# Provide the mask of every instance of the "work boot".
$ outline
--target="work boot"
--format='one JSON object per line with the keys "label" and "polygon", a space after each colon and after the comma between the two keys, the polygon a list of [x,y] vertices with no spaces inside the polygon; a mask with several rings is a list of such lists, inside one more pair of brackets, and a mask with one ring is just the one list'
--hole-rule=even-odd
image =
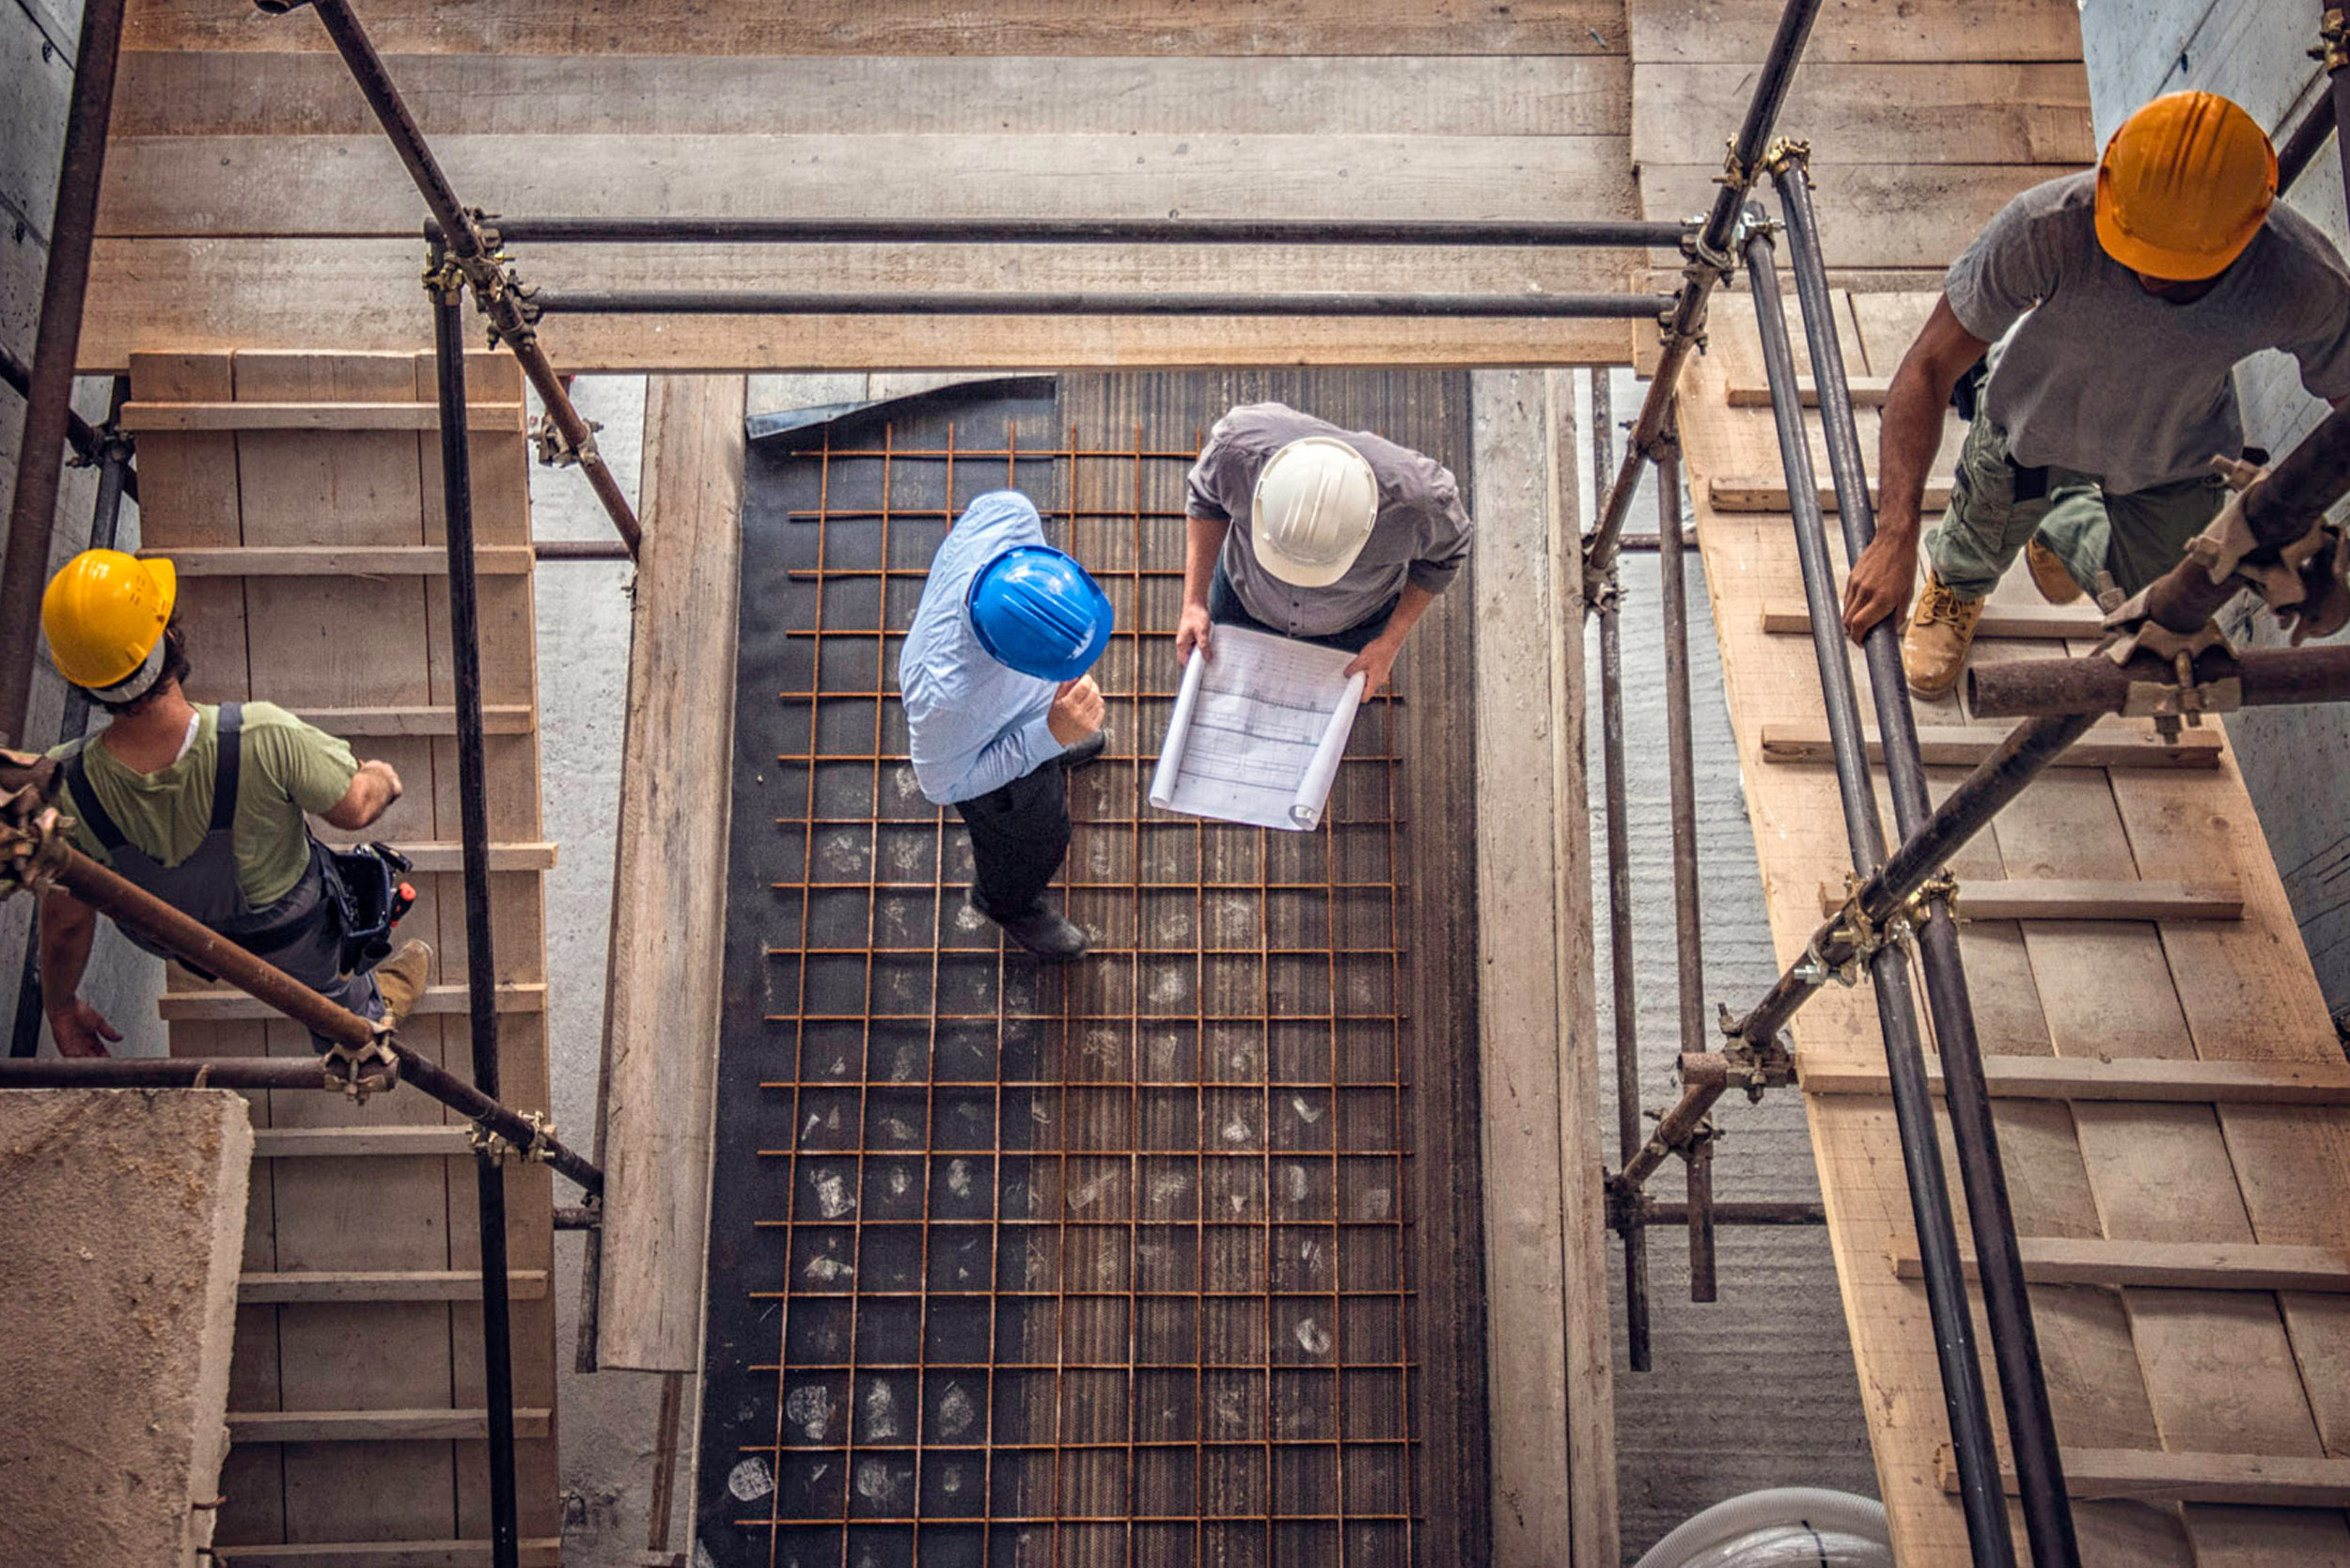
{"label": "work boot", "polygon": [[1984,603],[1983,598],[1963,596],[1942,586],[1930,570],[1924,589],[1914,608],[1903,644],[1903,662],[1909,688],[1919,697],[1936,700],[1953,690],[1965,664]]}
{"label": "work boot", "polygon": [[1091,943],[1085,931],[1054,911],[1040,898],[1025,914],[1008,918],[993,916],[979,902],[975,893],[968,898],[970,907],[995,922],[1012,942],[1043,961],[1055,963],[1072,962],[1085,955]]}
{"label": "work boot", "polygon": [[431,947],[420,940],[409,939],[372,971],[384,1004],[383,1023],[396,1031],[425,989],[432,954]]}
{"label": "work boot", "polygon": [[1081,767],[1101,758],[1106,749],[1110,736],[1108,728],[1104,727],[1064,751],[1058,760],[1067,770]]}
{"label": "work boot", "polygon": [[2080,599],[2084,591],[2057,554],[2046,546],[2035,536],[2028,541],[2024,554],[2029,575],[2044,599],[2053,605],[2069,604]]}

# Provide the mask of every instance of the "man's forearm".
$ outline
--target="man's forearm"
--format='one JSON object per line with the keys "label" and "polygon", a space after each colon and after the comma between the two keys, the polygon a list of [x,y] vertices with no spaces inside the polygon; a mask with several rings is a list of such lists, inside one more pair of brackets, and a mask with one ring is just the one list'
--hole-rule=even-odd
{"label": "man's forearm", "polygon": [[1406,583],[1379,636],[1392,646],[1400,646],[1417,622],[1434,603],[1437,595],[1424,588]]}
{"label": "man's forearm", "polygon": [[1230,520],[1216,520],[1187,516],[1184,584],[1184,608],[1202,608],[1206,606],[1214,567],[1230,528]]}
{"label": "man's forearm", "polygon": [[1947,393],[1937,398],[1928,377],[1914,372],[1896,376],[1882,410],[1880,426],[1878,535],[1905,547],[1915,547],[1920,531],[1920,510],[1929,469],[1939,449]]}
{"label": "man's forearm", "polygon": [[45,895],[39,907],[39,971],[45,1007],[51,1013],[70,1005],[76,996],[91,949],[95,926],[95,913],[70,895],[55,891]]}

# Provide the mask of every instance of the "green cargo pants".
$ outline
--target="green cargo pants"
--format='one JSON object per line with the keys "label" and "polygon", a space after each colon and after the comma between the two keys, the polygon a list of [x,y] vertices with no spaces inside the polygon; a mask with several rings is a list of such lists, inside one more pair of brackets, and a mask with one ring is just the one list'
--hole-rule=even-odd
{"label": "green cargo pants", "polygon": [[2228,493],[2216,475],[2175,481],[2123,494],[2109,494],[2095,476],[2056,467],[2021,469],[2008,456],[2006,433],[1980,409],[1966,435],[1945,515],[1924,537],[1925,550],[1937,580],[1956,593],[1972,598],[1986,595],[2034,535],[2062,561],[2076,581],[2093,593],[2099,571],[2110,571],[2124,594],[2134,594],[2178,563],[2187,543],[2222,509]]}

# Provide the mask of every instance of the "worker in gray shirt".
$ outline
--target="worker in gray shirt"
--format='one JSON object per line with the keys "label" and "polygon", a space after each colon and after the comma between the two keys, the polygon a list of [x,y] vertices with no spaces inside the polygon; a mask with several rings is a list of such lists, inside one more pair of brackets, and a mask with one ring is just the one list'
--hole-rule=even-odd
{"label": "worker in gray shirt", "polygon": [[1950,270],[1942,297],[1890,383],[1881,419],[1879,533],[1854,566],[1844,601],[1844,627],[1855,640],[1908,603],[1916,571],[1924,478],[1940,443],[1944,407],[1965,377],[1975,389],[1971,421],[1944,517],[1922,538],[1930,572],[1903,642],[1909,685],[1929,698],[1949,693],[1961,673],[1985,597],[2020,552],[2044,597],[2064,604],[2106,575],[2132,595],[2176,564],[2227,499],[2210,460],[2238,457],[2245,438],[2231,376],[2237,362],[2265,348],[2292,353],[2308,392],[2339,404],[2350,396],[2350,270],[2314,226],[2276,203],[2278,162],[2264,132],[2239,106],[2214,94],[2188,91],[2154,99],[2116,131],[2097,169],[2039,184],[2013,199]]}
{"label": "worker in gray shirt", "polygon": [[1196,650],[1213,658],[1211,626],[1233,623],[1355,653],[1347,672],[1364,674],[1366,697],[1384,686],[1410,629],[1465,564],[1473,528],[1451,472],[1421,454],[1365,431],[1349,431],[1276,401],[1234,407],[1217,421],[1187,478],[1184,600],[1175,640],[1179,663]]}

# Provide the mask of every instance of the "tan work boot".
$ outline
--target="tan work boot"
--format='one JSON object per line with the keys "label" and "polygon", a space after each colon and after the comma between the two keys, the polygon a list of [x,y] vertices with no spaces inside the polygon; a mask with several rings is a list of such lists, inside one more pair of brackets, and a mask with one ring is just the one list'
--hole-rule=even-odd
{"label": "tan work boot", "polygon": [[409,939],[373,971],[384,1009],[382,1022],[396,1031],[425,989],[432,954],[431,947],[420,940]]}
{"label": "tan work boot", "polygon": [[1942,586],[1930,570],[1924,589],[1914,608],[1903,644],[1903,662],[1908,683],[1914,694],[1933,700],[1951,692],[1964,666],[1985,600],[1962,596]]}
{"label": "tan work boot", "polygon": [[2035,536],[2028,541],[2024,554],[2029,575],[2044,599],[2053,605],[2069,604],[2080,599],[2084,591],[2059,557]]}

